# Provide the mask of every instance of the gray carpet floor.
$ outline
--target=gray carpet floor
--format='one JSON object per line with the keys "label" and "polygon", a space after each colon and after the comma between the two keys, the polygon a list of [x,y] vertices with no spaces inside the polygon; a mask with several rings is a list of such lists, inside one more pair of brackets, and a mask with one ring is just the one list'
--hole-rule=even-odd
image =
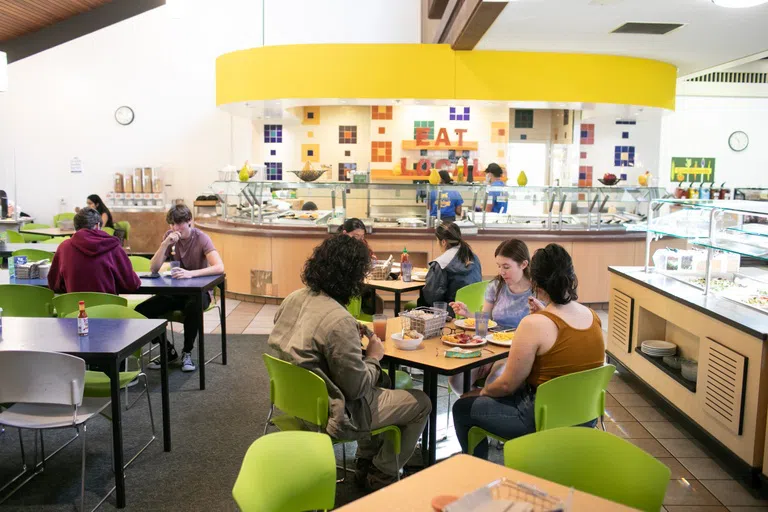
{"label": "gray carpet floor", "polygon": [[[269,386],[261,355],[265,351],[267,336],[251,335],[229,335],[229,361],[226,367],[214,361],[206,367],[207,389],[200,392],[198,372],[182,373],[177,367],[169,374],[171,404],[172,452],[163,452],[159,372],[149,370],[151,397],[158,439],[128,468],[126,473],[127,511],[214,510],[218,511],[237,510],[231,494],[244,454],[252,442],[262,434],[269,405]],[[44,471],[0,506],[2,511],[72,511],[79,499],[80,485],[80,444],[75,441],[50,461]],[[87,432],[86,505],[90,510],[111,488],[114,481],[111,471],[111,425],[107,419],[99,417],[90,421]],[[151,433],[146,399],[144,397],[123,415],[126,460],[140,448]],[[20,468],[18,431],[11,429],[0,435],[0,486],[14,476]],[[350,479],[337,487],[337,507],[352,501],[364,494]],[[71,430],[45,433],[46,451],[50,451],[71,437]],[[30,463],[33,443],[32,433],[26,432],[24,438]],[[206,335],[206,345],[212,349],[220,343],[218,335]],[[99,510],[114,510],[116,501],[113,494]],[[347,445],[348,460],[353,460],[355,445]],[[336,456],[342,459],[339,447]]]}

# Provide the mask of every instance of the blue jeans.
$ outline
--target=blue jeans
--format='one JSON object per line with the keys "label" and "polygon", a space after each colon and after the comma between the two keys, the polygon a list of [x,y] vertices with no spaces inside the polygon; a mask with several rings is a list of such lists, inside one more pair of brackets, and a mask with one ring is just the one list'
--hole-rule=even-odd
{"label": "blue jeans", "polygon": [[[479,396],[464,398],[457,400],[453,407],[454,424],[456,433],[464,453],[468,453],[468,434],[471,427],[476,426],[506,439],[513,439],[536,431],[534,411],[535,390],[525,382],[516,392],[509,396],[498,398]],[[474,455],[481,458],[488,459],[488,442],[486,438],[475,449]]]}

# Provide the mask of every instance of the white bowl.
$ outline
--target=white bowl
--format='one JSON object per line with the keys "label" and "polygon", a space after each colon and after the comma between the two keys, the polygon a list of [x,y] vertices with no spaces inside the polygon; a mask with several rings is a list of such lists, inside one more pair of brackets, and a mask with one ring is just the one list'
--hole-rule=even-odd
{"label": "white bowl", "polygon": [[418,338],[412,339],[403,340],[400,332],[392,334],[392,339],[395,345],[398,349],[405,350],[416,350],[421,344],[423,340],[423,335],[420,333]]}

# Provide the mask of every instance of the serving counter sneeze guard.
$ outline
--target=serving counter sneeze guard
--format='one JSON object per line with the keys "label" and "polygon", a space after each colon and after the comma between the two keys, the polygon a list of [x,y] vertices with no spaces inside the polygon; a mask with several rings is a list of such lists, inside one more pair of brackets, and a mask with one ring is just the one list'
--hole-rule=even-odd
{"label": "serving counter sneeze guard", "polygon": [[[736,465],[755,474],[768,468],[766,444],[766,410],[768,406],[768,373],[766,369],[768,330],[768,274],[764,266],[768,258],[768,233],[763,229],[768,218],[768,204],[749,201],[694,201],[660,199],[651,201],[645,247],[646,265],[642,267],[611,267],[608,340],[606,349],[609,357],[631,371],[683,415],[683,420]],[[676,356],[660,357],[650,348],[654,340],[671,342],[676,349]],[[658,237],[679,240],[684,243],[676,248],[654,245]]]}

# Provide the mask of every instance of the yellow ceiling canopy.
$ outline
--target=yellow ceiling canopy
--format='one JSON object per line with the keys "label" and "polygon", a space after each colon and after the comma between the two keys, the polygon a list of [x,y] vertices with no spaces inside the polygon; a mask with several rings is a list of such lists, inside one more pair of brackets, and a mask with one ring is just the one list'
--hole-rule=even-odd
{"label": "yellow ceiling canopy", "polygon": [[447,45],[417,44],[323,44],[311,45],[268,46],[233,52],[218,57],[216,63],[216,105],[268,100],[333,98],[344,99],[373,99],[460,100],[566,102],[621,104],[675,109],[676,68],[671,64],[640,58],[604,55],[532,52],[476,51],[454,51]]}

